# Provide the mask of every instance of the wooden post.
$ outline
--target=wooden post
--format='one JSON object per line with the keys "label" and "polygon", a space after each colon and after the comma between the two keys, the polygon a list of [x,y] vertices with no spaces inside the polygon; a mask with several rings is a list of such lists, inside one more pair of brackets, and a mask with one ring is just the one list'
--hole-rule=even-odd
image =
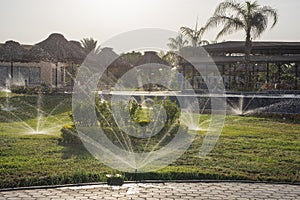
{"label": "wooden post", "polygon": [[10,80],[9,86],[10,84],[10,88],[13,84],[13,77],[14,79],[13,70],[14,72],[13,67],[13,63],[11,60],[11,64],[10,75],[11,76],[9,82]]}
{"label": "wooden post", "polygon": [[194,77],[195,71],[193,66],[191,66],[192,72],[192,77],[191,84],[193,89],[195,89],[194,82]]}
{"label": "wooden post", "polygon": [[266,74],[266,80],[268,84],[269,82],[269,63],[267,61],[267,65],[266,63],[267,67],[267,68],[266,71],[267,69]]}
{"label": "wooden post", "polygon": [[278,83],[280,83],[281,79],[281,63],[279,63],[278,68],[278,73],[277,71],[278,75]]}
{"label": "wooden post", "polygon": [[256,87],[257,89],[259,78],[259,68],[260,67],[256,66]]}
{"label": "wooden post", "polygon": [[249,74],[250,74],[249,81],[249,85],[253,87],[250,89],[254,89],[255,87],[255,64],[254,63],[250,63],[252,64],[252,73],[251,75],[251,70]]}
{"label": "wooden post", "polygon": [[106,89],[109,90],[109,73],[108,66],[106,70],[108,71],[106,71],[107,81],[106,86],[107,84]]}
{"label": "wooden post", "polygon": [[298,63],[295,63],[295,90],[299,89],[298,88],[298,70],[299,66],[298,68]]}
{"label": "wooden post", "polygon": [[225,73],[225,65],[223,63],[222,68],[222,74],[224,77]]}
{"label": "wooden post", "polygon": [[228,89],[231,89],[231,69],[232,65],[230,64],[229,63],[228,74],[229,78],[228,81],[229,79],[228,83],[229,81]]}
{"label": "wooden post", "polygon": [[58,64],[56,61],[55,70],[55,86],[57,90],[58,84],[58,68],[57,70],[58,66]]}
{"label": "wooden post", "polygon": [[[225,82],[225,65],[223,63],[222,68],[222,78],[224,84]],[[226,85],[225,88],[226,90]]]}
{"label": "wooden post", "polygon": [[62,75],[63,77],[62,76],[63,82],[63,86],[65,89],[66,83],[66,66],[63,67],[63,71]]}
{"label": "wooden post", "polygon": [[237,76],[236,78],[237,75],[236,70],[239,64],[239,62],[233,66],[233,78],[234,84],[236,84],[237,87]]}

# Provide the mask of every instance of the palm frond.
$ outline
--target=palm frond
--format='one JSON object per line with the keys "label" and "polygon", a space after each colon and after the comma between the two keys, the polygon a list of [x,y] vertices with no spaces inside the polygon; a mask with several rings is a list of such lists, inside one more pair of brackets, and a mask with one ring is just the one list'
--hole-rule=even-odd
{"label": "palm frond", "polygon": [[183,35],[179,33],[176,37],[177,38],[169,38],[168,41],[169,39],[169,43],[166,45],[172,50],[179,50],[188,44],[188,41],[185,39],[184,39]]}
{"label": "palm frond", "polygon": [[184,35],[189,37],[193,35],[193,29],[192,29],[188,27],[181,27],[180,30],[182,33]]}
{"label": "palm frond", "polygon": [[87,53],[95,49],[97,45],[97,41],[95,40],[91,37],[89,38],[84,38],[80,41],[82,45]]}
{"label": "palm frond", "polygon": [[276,9],[274,9],[269,6],[263,6],[260,10],[261,13],[265,13],[268,18],[270,17],[273,18],[273,23],[271,27],[272,28],[277,24],[278,20],[278,13]]}
{"label": "palm frond", "polygon": [[252,28],[251,29],[251,33],[253,37],[253,38],[257,38],[258,37],[266,30],[268,23],[268,19],[264,14],[260,13],[256,13],[252,18],[251,20],[251,24]]}
{"label": "palm frond", "polygon": [[245,11],[242,4],[235,1],[229,0],[224,2],[223,2],[219,4],[217,8],[215,10],[214,15],[222,15],[228,11],[229,9],[232,12],[234,12],[238,14],[242,14],[246,12]]}
{"label": "palm frond", "polygon": [[222,29],[218,34],[216,38],[217,41],[219,38],[229,34],[233,34],[231,33],[241,30],[243,30],[244,26],[238,23],[237,22],[236,24],[234,19],[231,21],[229,21],[229,20],[225,23],[223,28]]}
{"label": "palm frond", "polygon": [[243,3],[238,3],[235,1],[229,0],[219,4],[215,11],[214,16],[210,17],[205,27],[207,30],[213,27],[216,27],[220,25],[224,25],[222,29],[217,36],[217,38],[222,36],[227,35],[239,30],[244,29],[246,32],[246,34],[249,33],[255,38],[260,36],[266,29],[268,25],[268,19],[271,18],[273,19],[272,27],[274,27],[278,20],[278,15],[276,10],[268,6],[260,6],[256,1],[252,2],[246,1]]}
{"label": "palm frond", "polygon": [[210,18],[207,24],[207,28],[211,27],[215,27],[219,25],[220,24],[224,24],[223,28],[222,29],[217,36],[216,39],[218,39],[222,36],[227,35],[225,34],[230,34],[234,31],[237,31],[245,28],[245,24],[238,18],[232,18],[227,16],[221,15],[217,15]]}

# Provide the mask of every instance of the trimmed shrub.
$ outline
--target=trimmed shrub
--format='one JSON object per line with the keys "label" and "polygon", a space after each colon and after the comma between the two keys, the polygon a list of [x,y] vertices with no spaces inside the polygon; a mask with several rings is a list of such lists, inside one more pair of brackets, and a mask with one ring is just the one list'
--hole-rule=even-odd
{"label": "trimmed shrub", "polygon": [[82,144],[81,140],[80,139],[76,130],[75,125],[64,125],[62,129],[61,130],[62,134],[62,138],[61,143],[64,144]]}

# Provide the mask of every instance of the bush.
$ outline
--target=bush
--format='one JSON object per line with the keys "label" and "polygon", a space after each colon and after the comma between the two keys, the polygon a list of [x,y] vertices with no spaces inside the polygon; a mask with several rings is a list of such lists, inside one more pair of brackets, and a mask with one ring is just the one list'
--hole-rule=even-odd
{"label": "bush", "polygon": [[54,90],[56,89],[53,89],[45,84],[41,84],[41,86],[26,86],[28,87],[22,86],[13,86],[11,89],[12,92],[18,94],[29,94],[29,95],[42,93],[43,94],[52,94],[57,91]]}
{"label": "bush", "polygon": [[40,94],[38,93],[47,94],[52,94],[56,92],[56,89],[54,89],[50,87],[43,83],[39,86],[26,86],[28,87],[22,86],[15,86],[11,87],[11,91],[14,93],[19,94]]}
{"label": "bush", "polygon": [[64,144],[82,144],[81,140],[80,139],[76,130],[75,125],[65,125],[61,130],[62,134],[62,138],[61,143]]}
{"label": "bush", "polygon": [[[74,120],[75,125],[71,125],[67,125],[62,128],[62,144],[82,144],[80,139],[77,134],[75,124],[77,126],[84,127],[95,128],[99,125],[111,142],[120,147],[129,141],[132,143],[133,150],[138,151],[144,151],[146,146],[148,150],[160,143],[160,145],[156,148],[160,148],[162,144],[168,144],[176,134],[180,127],[185,129],[185,127],[181,126],[178,119],[180,114],[178,105],[169,99],[159,100],[156,97],[153,102],[154,106],[160,105],[164,107],[167,116],[166,123],[163,122],[162,116],[155,118],[157,127],[157,132],[151,128],[147,128],[147,125],[152,122],[149,117],[152,114],[156,115],[158,113],[150,113],[150,110],[146,108],[142,108],[136,101],[131,101],[129,106],[124,103],[120,103],[116,106],[120,107],[117,111],[121,113],[114,113],[114,115],[118,115],[125,116],[123,112],[129,112],[130,116],[132,120],[121,117],[122,122],[117,122],[125,125],[127,131],[131,131],[135,136],[125,133],[117,124],[112,113],[112,106],[110,102],[102,101],[100,99],[96,99],[95,108],[97,118],[96,121],[91,121],[90,113],[94,111],[91,110],[92,106],[85,103],[80,103],[73,109],[77,116]],[[88,136],[96,141],[100,138],[99,135],[90,135]],[[135,127],[133,123],[138,124],[145,129]],[[142,138],[136,137],[136,135],[143,136]],[[120,145],[120,140],[125,143]],[[73,118],[72,115],[69,117]],[[153,133],[156,135],[151,135]],[[92,134],[92,132],[88,133]]]}
{"label": "bush", "polygon": [[12,92],[18,94],[26,94],[28,89],[22,86],[13,86],[11,89]]}

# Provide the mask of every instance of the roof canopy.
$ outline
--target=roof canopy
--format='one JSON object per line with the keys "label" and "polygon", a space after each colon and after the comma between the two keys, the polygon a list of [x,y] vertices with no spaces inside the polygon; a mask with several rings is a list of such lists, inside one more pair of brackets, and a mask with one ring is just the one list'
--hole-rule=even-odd
{"label": "roof canopy", "polygon": [[[227,42],[217,43],[195,48],[190,47],[186,47],[181,50],[181,54],[186,55],[191,62],[198,63],[211,63],[212,61],[217,64],[224,64],[241,63],[245,61],[244,53],[245,51],[245,41],[229,41]],[[252,42],[252,48],[250,57],[250,61],[254,63],[268,63],[266,62],[275,63],[287,63],[300,62],[300,42]],[[181,63],[185,63],[184,59]],[[207,56],[208,53],[211,56]],[[204,48],[206,51],[205,53]]]}
{"label": "roof canopy", "polygon": [[22,61],[23,57],[28,53],[26,49],[19,44],[18,42],[12,41],[8,41],[0,47],[0,61],[4,61],[8,62],[15,61]]}
{"label": "roof canopy", "polygon": [[[263,54],[268,55],[273,54],[300,54],[300,42],[252,42],[252,54]],[[243,41],[228,41],[226,42],[206,45],[202,47],[205,48],[207,52],[211,54],[220,53],[244,53],[245,47],[245,42]]]}
{"label": "roof canopy", "polygon": [[46,51],[51,57],[55,62],[64,62],[69,61],[78,62],[82,62],[86,55],[82,47],[78,45],[78,43],[73,42],[75,41],[69,42],[68,39],[67,41],[63,35],[57,33],[53,33],[45,40],[33,46],[32,49],[39,48],[40,48]]}
{"label": "roof canopy", "polygon": [[165,65],[169,65],[168,63],[160,58],[155,51],[146,51],[143,56],[141,56],[135,65],[137,66],[140,65],[152,63],[160,64]]}

